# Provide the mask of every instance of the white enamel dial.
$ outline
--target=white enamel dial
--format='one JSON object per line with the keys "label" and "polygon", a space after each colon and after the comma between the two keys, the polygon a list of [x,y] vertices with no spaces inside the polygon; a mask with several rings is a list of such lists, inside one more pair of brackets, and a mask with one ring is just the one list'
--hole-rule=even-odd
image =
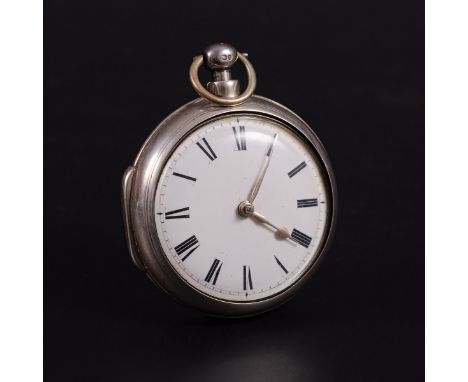
{"label": "white enamel dial", "polygon": [[[228,301],[252,301],[266,298],[285,290],[302,276],[319,252],[327,227],[329,197],[320,166],[309,145],[298,135],[279,123],[265,117],[239,114],[216,119],[195,130],[177,146],[164,167],[156,191],[154,216],[161,246],[175,271],[191,286],[208,295]],[[269,164],[253,204],[256,212],[261,214],[273,225],[287,232],[289,237],[282,236],[271,226],[251,217],[242,217],[238,212],[239,204],[249,199],[257,179],[269,159]]]}

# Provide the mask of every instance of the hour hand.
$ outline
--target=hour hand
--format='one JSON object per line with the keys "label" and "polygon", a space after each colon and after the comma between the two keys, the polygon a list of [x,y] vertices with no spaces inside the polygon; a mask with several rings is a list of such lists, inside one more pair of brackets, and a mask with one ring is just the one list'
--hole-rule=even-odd
{"label": "hour hand", "polygon": [[291,239],[291,235],[290,235],[288,230],[284,227],[278,227],[273,224],[264,216],[254,211],[251,216],[256,220],[261,223],[265,224],[275,229],[276,231],[276,236],[280,239]]}
{"label": "hour hand", "polygon": [[277,238],[282,239],[292,239],[292,238],[287,228],[283,227],[278,227],[272,223],[263,215],[255,211],[253,206],[249,201],[244,201],[239,205],[238,210],[240,215],[246,217],[251,217],[260,223],[265,224],[275,229]]}

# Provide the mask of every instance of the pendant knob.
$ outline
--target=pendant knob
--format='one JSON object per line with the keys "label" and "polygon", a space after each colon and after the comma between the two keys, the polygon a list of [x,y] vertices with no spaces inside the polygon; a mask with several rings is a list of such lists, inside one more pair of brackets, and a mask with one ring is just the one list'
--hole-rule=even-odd
{"label": "pendant knob", "polygon": [[[247,58],[247,54],[239,54],[233,46],[223,43],[217,43],[209,46],[204,50],[203,55],[195,56],[189,70],[190,81],[195,90],[203,97],[217,104],[225,106],[232,106],[240,104],[246,101],[254,92],[256,85],[256,76],[253,66]],[[241,95],[239,80],[232,78],[231,69],[238,59],[239,59],[246,69],[248,81],[247,87]],[[210,71],[213,77],[213,81],[209,82],[206,88],[201,84],[198,75],[198,71],[202,64]]]}
{"label": "pendant knob", "polygon": [[213,76],[213,81],[207,84],[207,89],[216,96],[230,98],[237,97],[240,93],[240,86],[239,81],[232,78],[230,69],[236,62],[238,58],[237,50],[232,45],[221,43],[217,43],[209,46],[204,50],[203,57],[204,63],[207,69],[211,71]]}
{"label": "pendant knob", "polygon": [[204,61],[205,66],[211,71],[222,71],[229,70],[236,62],[238,58],[238,54],[236,49],[231,45],[223,43],[217,43],[208,46],[204,51],[203,55]]}

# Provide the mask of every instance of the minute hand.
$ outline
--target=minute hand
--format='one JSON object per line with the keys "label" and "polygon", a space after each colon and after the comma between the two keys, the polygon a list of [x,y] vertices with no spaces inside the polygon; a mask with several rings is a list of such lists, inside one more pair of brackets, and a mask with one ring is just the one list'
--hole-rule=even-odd
{"label": "minute hand", "polygon": [[278,135],[279,134],[275,133],[272,144],[270,146],[267,152],[267,158],[262,169],[262,170],[256,180],[252,190],[247,200],[252,204],[257,195],[267,170],[270,163],[274,148],[275,145],[277,141]]}

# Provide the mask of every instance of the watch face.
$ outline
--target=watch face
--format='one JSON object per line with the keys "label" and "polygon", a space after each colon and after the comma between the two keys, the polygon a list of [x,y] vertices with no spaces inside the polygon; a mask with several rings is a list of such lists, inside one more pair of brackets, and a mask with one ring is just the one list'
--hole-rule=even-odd
{"label": "watch face", "polygon": [[329,208],[328,181],[309,143],[300,136],[278,122],[261,116],[238,114],[213,120],[192,132],[174,149],[161,174],[156,192],[154,217],[160,243],[166,257],[179,276],[194,288],[210,296],[227,301],[246,302],[268,298],[285,290],[298,280],[315,260],[320,251],[329,226]]}

